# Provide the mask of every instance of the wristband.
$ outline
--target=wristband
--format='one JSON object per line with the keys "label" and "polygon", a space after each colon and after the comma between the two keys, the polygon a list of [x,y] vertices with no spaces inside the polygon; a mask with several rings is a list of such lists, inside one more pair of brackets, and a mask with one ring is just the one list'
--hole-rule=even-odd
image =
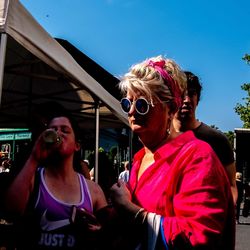
{"label": "wristband", "polygon": [[141,223],[139,224],[143,224],[144,223],[147,216],[147,213],[145,209],[144,208],[140,208],[136,213],[134,217],[134,219],[135,221]]}

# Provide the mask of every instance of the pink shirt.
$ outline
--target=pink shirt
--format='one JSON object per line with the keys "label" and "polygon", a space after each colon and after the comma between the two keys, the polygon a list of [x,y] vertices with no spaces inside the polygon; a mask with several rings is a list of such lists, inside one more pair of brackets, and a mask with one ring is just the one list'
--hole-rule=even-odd
{"label": "pink shirt", "polygon": [[143,174],[137,182],[137,176],[141,161],[145,153],[143,148],[135,155],[128,185],[131,191],[133,201],[140,206],[144,207],[148,211],[161,215],[163,219],[161,225],[164,238],[169,246],[186,248],[189,243],[194,247],[212,250],[234,249],[235,235],[235,228],[234,207],[229,182],[224,169],[214,152],[208,144],[196,138],[191,130],[182,134],[170,142],[164,145],[156,151],[154,155],[155,161]]}

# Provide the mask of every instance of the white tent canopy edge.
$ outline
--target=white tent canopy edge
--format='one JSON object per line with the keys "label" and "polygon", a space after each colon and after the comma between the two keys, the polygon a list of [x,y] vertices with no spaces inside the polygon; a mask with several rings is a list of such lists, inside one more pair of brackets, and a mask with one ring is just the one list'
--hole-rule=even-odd
{"label": "white tent canopy edge", "polygon": [[[119,101],[112,96],[74,60],[72,56],[53,38],[52,38],[24,7],[18,0],[0,0],[0,27],[1,37],[0,60],[0,106],[1,104],[1,97],[3,84],[4,62],[7,40],[7,36],[9,35],[20,44],[33,54],[57,71],[65,75],[66,75],[80,84],[101,102],[116,116],[127,125],[127,118],[121,111]],[[96,155],[95,170],[96,181],[98,182],[97,178],[98,174],[98,159],[99,137],[99,110],[97,105],[96,116]]]}
{"label": "white tent canopy edge", "polygon": [[127,125],[127,119],[120,109],[119,101],[111,95],[75,61],[69,53],[53,38],[41,27],[27,10],[23,6],[18,0],[0,0],[0,29],[1,33],[5,33],[11,36],[33,54],[57,71],[74,79],[84,86],[87,90],[100,99],[110,110],[115,115]]}

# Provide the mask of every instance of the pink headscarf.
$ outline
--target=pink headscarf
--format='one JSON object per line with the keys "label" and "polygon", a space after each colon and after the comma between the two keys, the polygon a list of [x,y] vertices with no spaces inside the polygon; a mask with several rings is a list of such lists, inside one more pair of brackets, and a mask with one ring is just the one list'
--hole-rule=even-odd
{"label": "pink headscarf", "polygon": [[182,105],[181,91],[178,85],[171,75],[169,74],[165,68],[164,68],[166,63],[165,62],[164,60],[153,62],[155,61],[149,60],[149,61],[147,65],[153,67],[156,71],[160,72],[159,73],[165,81],[174,98],[176,104],[178,108]]}

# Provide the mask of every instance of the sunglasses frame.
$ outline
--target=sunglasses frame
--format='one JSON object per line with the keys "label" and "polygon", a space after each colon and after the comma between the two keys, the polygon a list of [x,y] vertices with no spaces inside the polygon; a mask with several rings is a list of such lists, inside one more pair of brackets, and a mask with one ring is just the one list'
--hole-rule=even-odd
{"label": "sunglasses frame", "polygon": [[[120,102],[122,111],[127,114],[128,114],[131,109],[131,108],[134,102],[135,104],[135,109],[138,114],[142,115],[146,115],[149,111],[149,106],[152,106],[152,104],[148,102],[145,98],[141,97],[135,100],[136,101],[131,101],[131,100],[125,97],[126,98],[122,98]],[[136,102],[139,100],[143,100],[145,101],[147,105],[147,109],[146,112],[142,113],[137,109],[136,104]],[[122,105],[122,101],[125,100],[129,101],[130,105],[129,111],[127,112],[123,109]]]}

